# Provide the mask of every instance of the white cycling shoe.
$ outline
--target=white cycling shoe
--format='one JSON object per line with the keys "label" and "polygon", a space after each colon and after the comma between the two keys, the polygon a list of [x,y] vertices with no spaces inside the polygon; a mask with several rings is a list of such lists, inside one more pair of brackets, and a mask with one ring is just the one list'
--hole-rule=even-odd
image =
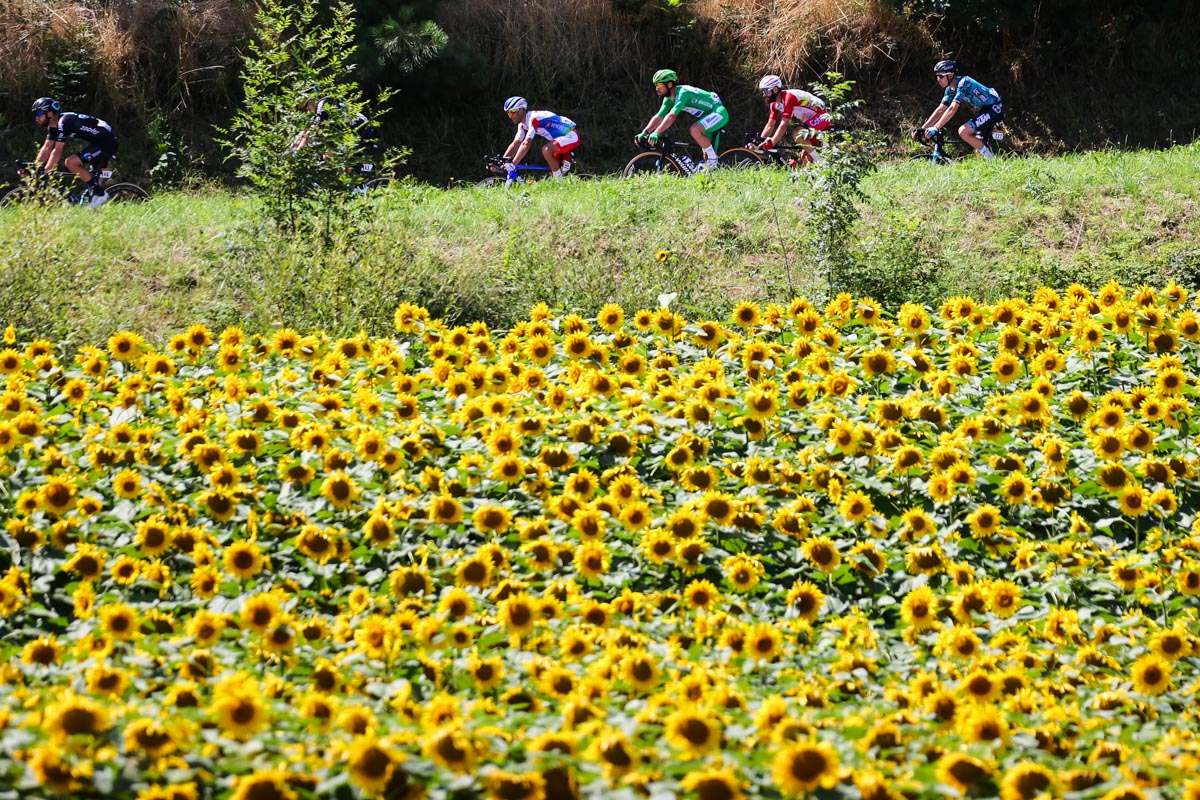
{"label": "white cycling shoe", "polygon": [[111,199],[111,197],[106,191],[104,193],[93,195],[88,204],[88,208],[96,208]]}

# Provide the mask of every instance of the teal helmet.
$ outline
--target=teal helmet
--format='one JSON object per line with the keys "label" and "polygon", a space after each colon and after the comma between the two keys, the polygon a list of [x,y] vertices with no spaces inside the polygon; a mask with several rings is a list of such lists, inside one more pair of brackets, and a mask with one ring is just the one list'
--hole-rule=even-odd
{"label": "teal helmet", "polygon": [[674,70],[668,69],[660,69],[653,74],[652,83],[656,84],[660,83],[677,82],[678,78],[677,74]]}

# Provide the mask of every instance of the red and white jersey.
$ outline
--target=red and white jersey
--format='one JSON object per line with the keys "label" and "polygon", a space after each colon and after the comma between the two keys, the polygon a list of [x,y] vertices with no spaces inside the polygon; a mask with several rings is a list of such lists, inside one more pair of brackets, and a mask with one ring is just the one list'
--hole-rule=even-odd
{"label": "red and white jersey", "polygon": [[815,118],[823,116],[828,111],[825,103],[818,97],[808,92],[797,89],[788,89],[780,92],[776,100],[770,104],[770,111],[769,122],[775,122],[781,118],[790,118],[808,124]]}

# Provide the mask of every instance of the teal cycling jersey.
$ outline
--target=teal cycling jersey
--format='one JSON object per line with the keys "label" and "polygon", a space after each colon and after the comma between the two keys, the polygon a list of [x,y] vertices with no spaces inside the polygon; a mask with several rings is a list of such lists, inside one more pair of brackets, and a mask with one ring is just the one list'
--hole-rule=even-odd
{"label": "teal cycling jersey", "polygon": [[988,87],[967,76],[962,76],[957,81],[955,87],[947,86],[943,98],[943,104],[949,105],[953,102],[964,103],[980,109],[986,108],[1000,102],[1001,98],[996,90]]}
{"label": "teal cycling jersey", "polygon": [[717,94],[686,85],[677,85],[675,91],[675,98],[664,97],[663,103],[658,113],[659,117],[664,117],[671,113],[686,113],[697,118],[703,117],[714,111],[723,110],[723,103]]}

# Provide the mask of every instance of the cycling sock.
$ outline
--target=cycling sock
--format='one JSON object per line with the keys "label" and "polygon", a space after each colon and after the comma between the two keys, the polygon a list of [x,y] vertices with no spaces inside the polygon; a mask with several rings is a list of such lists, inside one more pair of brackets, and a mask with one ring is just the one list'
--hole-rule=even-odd
{"label": "cycling sock", "polygon": [[985,144],[979,150],[980,155],[985,158],[990,158],[994,157],[994,155]]}
{"label": "cycling sock", "polygon": [[717,154],[715,148],[711,145],[702,149],[707,159],[710,161],[717,159]]}
{"label": "cycling sock", "polygon": [[555,177],[561,177],[563,176],[563,172],[561,168],[560,169],[552,171],[552,175]]}

